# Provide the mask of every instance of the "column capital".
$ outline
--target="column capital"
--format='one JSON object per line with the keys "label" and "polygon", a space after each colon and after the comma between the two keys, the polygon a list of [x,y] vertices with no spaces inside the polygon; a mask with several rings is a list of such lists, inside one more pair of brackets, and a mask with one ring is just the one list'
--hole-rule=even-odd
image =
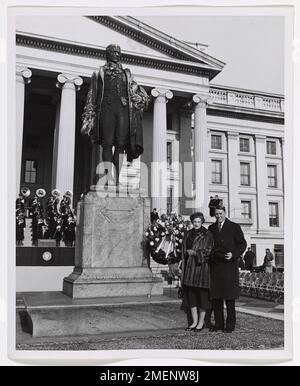
{"label": "column capital", "polygon": [[206,108],[207,106],[210,102],[209,95],[205,94],[194,94],[192,98],[193,102],[198,106],[202,108]]}
{"label": "column capital", "polygon": [[228,138],[235,139],[237,139],[239,135],[239,133],[234,131],[227,131],[227,134]]}
{"label": "column capital", "polygon": [[24,84],[29,84],[31,81],[32,71],[28,68],[24,66],[17,65],[16,67],[16,71],[17,81],[19,81],[23,83]]}
{"label": "column capital", "polygon": [[255,140],[257,141],[261,141],[262,142],[266,140],[266,136],[264,135],[259,134],[255,134]]}
{"label": "column capital", "polygon": [[56,86],[59,88],[63,87],[64,88],[70,88],[72,89],[76,88],[77,92],[79,90],[81,85],[83,84],[83,79],[80,77],[76,75],[70,74],[62,73],[57,76],[57,81]]}
{"label": "column capital", "polygon": [[156,102],[160,102],[165,103],[168,102],[166,101],[173,98],[173,92],[167,89],[155,88],[151,90],[151,94],[155,99],[156,97]]}

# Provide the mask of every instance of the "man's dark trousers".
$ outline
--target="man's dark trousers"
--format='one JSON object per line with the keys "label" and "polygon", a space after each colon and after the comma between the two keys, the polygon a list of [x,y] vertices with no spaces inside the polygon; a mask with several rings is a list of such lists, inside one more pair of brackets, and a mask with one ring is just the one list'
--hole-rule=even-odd
{"label": "man's dark trousers", "polygon": [[232,331],[235,329],[236,319],[235,303],[235,299],[230,300],[226,299],[225,300],[227,311],[226,325],[225,327],[224,316],[224,300],[222,299],[213,299],[212,301],[215,320],[215,328],[217,329],[224,330],[224,326],[226,330]]}

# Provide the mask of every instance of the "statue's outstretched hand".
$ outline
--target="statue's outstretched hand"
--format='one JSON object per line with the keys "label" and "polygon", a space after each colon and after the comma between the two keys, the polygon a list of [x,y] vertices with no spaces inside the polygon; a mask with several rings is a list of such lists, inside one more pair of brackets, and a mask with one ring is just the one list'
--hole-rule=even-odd
{"label": "statue's outstretched hand", "polygon": [[88,122],[85,121],[82,125],[81,129],[81,133],[84,134],[88,134]]}

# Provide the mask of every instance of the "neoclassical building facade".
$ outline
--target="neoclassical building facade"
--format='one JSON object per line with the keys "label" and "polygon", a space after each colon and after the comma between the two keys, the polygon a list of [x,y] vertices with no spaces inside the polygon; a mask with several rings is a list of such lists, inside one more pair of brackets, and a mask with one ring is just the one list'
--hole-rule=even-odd
{"label": "neoclassical building facade", "polygon": [[[72,190],[74,207],[90,181],[91,147],[89,139],[80,134],[81,118],[92,72],[105,63],[105,47],[112,43],[119,44],[122,50],[122,65],[130,69],[137,82],[143,86],[151,97],[149,109],[144,114],[144,154],[127,170],[132,179],[136,179],[146,194],[152,198],[152,207],[156,207],[161,214],[170,211],[188,216],[194,209],[202,209],[209,223],[215,220],[209,217],[208,205],[210,196],[218,195],[227,209],[228,217],[240,223],[244,230],[248,245],[256,251],[258,265],[262,263],[266,247],[274,251],[276,264],[282,267],[284,250],[284,176],[283,171],[284,149],[284,96],[243,89],[237,89],[218,85],[218,75],[226,64],[210,55],[205,45],[196,48],[163,33],[131,17],[93,16],[46,17],[24,16],[17,18],[16,43],[17,151],[17,194],[22,186],[30,187],[31,192],[42,186],[49,194],[54,187],[61,191]],[[161,174],[151,172],[151,162],[160,163]]]}

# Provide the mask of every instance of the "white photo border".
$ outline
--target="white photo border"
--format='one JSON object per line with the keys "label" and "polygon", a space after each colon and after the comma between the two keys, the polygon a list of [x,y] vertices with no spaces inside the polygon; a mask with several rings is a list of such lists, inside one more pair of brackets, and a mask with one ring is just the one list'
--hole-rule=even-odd
{"label": "white photo border", "polygon": [[[173,7],[167,7],[171,2],[156,1],[146,2],[152,7],[143,7],[140,2],[126,2],[127,8],[123,7],[124,2],[120,1],[113,2],[116,7],[104,8],[97,7],[100,2],[92,1],[87,2],[81,1],[51,1],[51,7],[47,8],[47,2],[43,2],[44,8],[40,7],[41,2],[35,1],[29,1],[8,2],[21,7],[8,7],[7,32],[8,41],[7,64],[8,108],[6,137],[7,141],[7,158],[9,166],[7,177],[8,208],[7,215],[7,264],[8,274],[7,278],[8,308],[8,355],[11,360],[25,363],[105,364],[122,361],[128,362],[142,361],[149,366],[149,359],[157,360],[160,364],[164,364],[164,358],[173,358],[166,361],[173,365],[180,359],[180,364],[186,364],[186,359],[192,365],[199,364],[203,362],[216,363],[271,363],[292,360],[293,344],[292,304],[293,294],[293,266],[293,238],[293,231],[294,217],[293,213],[294,187],[293,178],[289,178],[293,170],[294,160],[293,146],[294,142],[293,119],[293,107],[295,103],[293,96],[293,72],[292,49],[294,13],[293,2],[289,2],[286,6],[279,7],[285,2],[251,1],[230,2],[220,1],[214,1],[213,6],[203,7],[206,2],[198,0],[194,7],[186,7],[184,1],[178,2],[172,2]],[[158,350],[82,351],[21,351],[15,349],[15,290],[16,286],[15,279],[15,246],[14,233],[9,231],[14,228],[14,210],[15,196],[8,192],[15,192],[15,170],[15,88],[10,86],[15,84],[15,16],[21,12],[33,14],[43,12],[54,14],[128,14],[134,16],[143,14],[149,15],[174,15],[179,13],[188,15],[198,13],[202,15],[208,14],[215,15],[278,15],[286,17],[285,30],[285,157],[284,163],[285,183],[285,256],[292,256],[285,259],[285,319],[284,332],[285,344],[283,350]],[[101,5],[111,5],[112,1],[101,1]],[[22,7],[27,4],[37,7]],[[60,8],[54,8],[54,4],[59,4]],[[237,4],[244,7],[231,7]],[[122,8],[116,5],[122,3]],[[62,4],[68,8],[61,8]],[[253,5],[262,5],[257,8]]]}

